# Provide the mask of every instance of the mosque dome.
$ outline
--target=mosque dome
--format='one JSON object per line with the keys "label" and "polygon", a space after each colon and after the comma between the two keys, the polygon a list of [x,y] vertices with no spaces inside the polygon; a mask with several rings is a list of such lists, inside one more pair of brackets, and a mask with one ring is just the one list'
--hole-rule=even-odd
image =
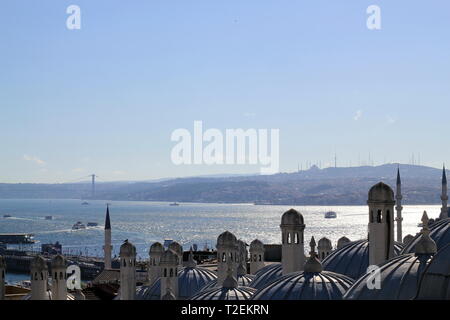
{"label": "mosque dome", "polygon": [[165,265],[178,265],[179,261],[178,256],[175,252],[170,249],[162,253],[160,261],[160,266]]}
{"label": "mosque dome", "polygon": [[127,256],[128,257],[135,256],[136,254],[136,249],[134,245],[130,242],[127,241],[129,240],[125,240],[125,241],[120,247],[120,256],[123,257]]}
{"label": "mosque dome", "polygon": [[318,242],[318,248],[319,250],[323,249],[327,250],[328,249],[332,249],[332,241],[325,237],[323,238],[321,238]]}
{"label": "mosque dome", "polygon": [[408,300],[413,299],[417,292],[419,281],[430,259],[431,255],[418,256],[414,254],[407,254],[391,258],[380,266],[380,274],[381,280],[380,289],[369,289],[367,285],[369,283],[374,282],[372,274],[366,274],[357,280],[344,296],[344,299],[353,300]]}
{"label": "mosque dome", "polygon": [[55,268],[66,268],[66,262],[65,258],[61,255],[57,255],[52,259],[51,264],[52,269]]}
{"label": "mosque dome", "polygon": [[343,247],[345,245],[351,242],[352,241],[348,238],[344,236],[340,238],[339,238],[337,242],[337,249],[339,249]]}
{"label": "mosque dome", "polygon": [[263,242],[257,239],[254,239],[250,244],[250,251],[262,251],[264,250],[264,246]]}
{"label": "mosque dome", "polygon": [[[214,281],[216,281],[217,277],[216,273],[208,269],[199,267],[195,267],[193,268],[189,267],[181,269],[178,273],[178,299],[183,300],[188,299],[202,289],[206,285]],[[161,278],[158,278],[152,286],[143,286],[137,289],[136,300],[160,300],[161,296]]]}
{"label": "mosque dome", "polygon": [[[237,282],[238,286],[249,287],[251,287],[251,285],[254,279],[255,279],[255,275],[251,275],[245,274],[247,275],[238,275],[237,278]],[[212,288],[218,288],[217,279],[213,281],[212,281],[204,286],[204,287],[200,289],[200,291],[204,291],[208,290]]]}
{"label": "mosque dome", "polygon": [[237,239],[235,235],[228,231],[226,231],[219,235],[219,236],[217,239],[217,243],[216,247],[218,247],[222,245],[224,245],[226,246],[231,244],[236,245],[237,243]]}
{"label": "mosque dome", "polygon": [[[431,239],[436,243],[437,249],[438,251],[448,244],[450,243],[450,218],[446,218],[435,222],[429,226]],[[409,253],[414,253],[416,245],[419,241],[421,237],[419,232],[414,238],[414,239],[407,244],[402,251],[402,254]]]}
{"label": "mosque dome", "polygon": [[162,244],[158,242],[154,242],[150,247],[149,251],[149,255],[160,254],[164,251],[164,248]]}
{"label": "mosque dome", "polygon": [[33,270],[48,270],[48,268],[47,264],[45,260],[41,255],[37,256],[31,261],[30,265],[30,269]]}
{"label": "mosque dome", "polygon": [[304,223],[303,215],[294,209],[290,209],[282,215],[281,224],[282,225],[303,225]]}
{"label": "mosque dome", "polygon": [[372,187],[369,191],[368,196],[368,202],[384,202],[386,201],[390,202],[394,202],[394,192],[391,187],[386,184],[382,182],[380,182]]}
{"label": "mosque dome", "polygon": [[450,300],[450,285],[448,280],[450,277],[450,244],[448,244],[441,249],[440,249],[430,262],[425,270],[419,285],[418,293],[416,299],[430,300],[428,299],[437,300]]}
{"label": "mosque dome", "polygon": [[253,294],[255,293],[256,289],[248,287],[239,286],[234,288],[220,287],[212,288],[198,293],[192,296],[190,300],[250,300]]}
{"label": "mosque dome", "polygon": [[319,273],[303,272],[296,272],[285,275],[255,293],[252,300],[340,300],[346,291],[350,288],[354,281],[348,277],[331,272],[325,271]]}
{"label": "mosque dome", "polygon": [[274,263],[266,266],[262,268],[256,272],[255,277],[252,282],[249,286],[256,289],[260,289],[265,287],[269,284],[278,279],[282,277],[282,264],[280,263]]}
{"label": "mosque dome", "polygon": [[[360,240],[351,242],[339,249],[334,251],[322,262],[324,270],[333,272],[347,276],[353,279],[357,279],[366,273],[369,265],[369,251],[368,240]],[[398,255],[402,249],[402,244],[395,242],[394,245],[394,251],[395,255]]]}
{"label": "mosque dome", "polygon": [[179,257],[182,256],[183,252],[183,248],[182,247],[178,242],[174,241],[173,242],[172,241],[168,247],[168,249],[169,249],[175,252]]}

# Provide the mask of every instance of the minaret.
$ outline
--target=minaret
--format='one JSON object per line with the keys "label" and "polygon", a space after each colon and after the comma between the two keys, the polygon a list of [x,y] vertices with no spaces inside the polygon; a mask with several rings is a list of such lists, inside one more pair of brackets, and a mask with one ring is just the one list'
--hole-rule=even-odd
{"label": "minaret", "polygon": [[154,283],[157,279],[161,277],[161,270],[160,263],[161,257],[164,251],[163,245],[161,243],[157,242],[152,244],[149,250],[149,254],[148,275],[148,284],[150,285]]}
{"label": "minaret", "polygon": [[325,238],[321,238],[318,242],[318,248],[317,246],[318,252],[318,259],[322,261],[332,252],[332,245],[331,240],[327,239],[329,238],[323,237]]}
{"label": "minaret", "polygon": [[387,185],[381,182],[371,188],[368,195],[369,217],[368,232],[369,230],[369,265],[378,265],[391,258],[394,256],[394,207],[395,203],[393,190]]}
{"label": "minaret", "polygon": [[250,247],[250,274],[254,274],[259,270],[265,266],[264,257],[265,250],[263,244],[260,240],[256,239],[251,242]]}
{"label": "minaret", "polygon": [[442,206],[440,215],[440,219],[444,219],[448,218],[448,198],[447,181],[445,165],[444,165],[442,177],[442,195],[441,193]]}
{"label": "minaret", "polygon": [[283,275],[294,272],[303,270],[305,262],[304,245],[304,232],[305,226],[303,217],[300,213],[293,209],[291,209],[284,213],[282,217],[280,226],[282,233],[282,273]]}
{"label": "minaret", "polygon": [[106,215],[105,224],[105,230],[104,234],[105,238],[104,245],[103,250],[104,248],[104,269],[110,269],[112,268],[111,263],[111,256],[112,248],[113,248],[111,244],[111,228],[109,210],[109,205],[107,205]]}
{"label": "minaret", "polygon": [[400,173],[399,169],[398,167],[397,178],[396,199],[396,209],[397,215],[395,220],[397,225],[397,242],[403,243],[402,242],[403,238],[402,233],[402,220],[403,222],[402,213],[403,208],[402,205],[402,200],[403,198],[401,188],[402,187]]}
{"label": "minaret", "polygon": [[5,280],[6,268],[6,264],[4,259],[1,255],[0,258],[0,300],[4,300],[5,298]]}
{"label": "minaret", "polygon": [[30,266],[31,276],[31,300],[49,300],[47,289],[48,273],[48,267],[46,262],[42,256],[36,256],[31,262]]}
{"label": "minaret", "polygon": [[178,297],[178,277],[179,257],[175,251],[169,249],[162,254],[160,264],[162,272],[161,281],[161,300],[165,300],[168,299],[168,295],[173,296],[176,300]]}
{"label": "minaret", "polygon": [[121,246],[120,249],[120,294],[121,300],[134,300],[136,292],[136,250],[135,246],[126,240]]}
{"label": "minaret", "polygon": [[218,286],[222,286],[223,282],[227,276],[229,268],[231,268],[232,275],[237,279],[237,273],[238,251],[238,245],[237,238],[227,230],[218,237],[216,246],[217,250],[218,270],[218,277],[217,282]]}
{"label": "minaret", "polygon": [[51,262],[52,282],[51,293],[52,291],[52,300],[67,300],[67,283],[66,266],[66,262],[65,258],[61,255],[57,255]]}

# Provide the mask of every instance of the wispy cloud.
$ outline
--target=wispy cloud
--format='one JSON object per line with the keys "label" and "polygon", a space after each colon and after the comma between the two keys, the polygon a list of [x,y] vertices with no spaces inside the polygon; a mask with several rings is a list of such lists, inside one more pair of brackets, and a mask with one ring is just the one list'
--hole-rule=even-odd
{"label": "wispy cloud", "polygon": [[396,119],[395,119],[389,115],[386,117],[387,121],[388,124],[392,124],[396,123]]}
{"label": "wispy cloud", "polygon": [[354,116],[353,117],[354,120],[357,121],[361,119],[363,114],[363,111],[361,110],[357,110]]}
{"label": "wispy cloud", "polygon": [[36,156],[32,156],[25,154],[23,157],[24,160],[33,162],[41,166],[47,165],[46,164],[46,162],[41,159],[40,158]]}

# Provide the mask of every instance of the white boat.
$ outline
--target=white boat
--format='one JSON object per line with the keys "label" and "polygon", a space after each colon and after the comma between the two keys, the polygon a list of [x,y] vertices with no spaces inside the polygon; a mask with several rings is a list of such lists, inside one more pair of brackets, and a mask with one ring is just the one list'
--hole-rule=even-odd
{"label": "white boat", "polygon": [[336,212],[332,211],[329,211],[325,213],[324,216],[326,218],[337,218],[337,216]]}
{"label": "white boat", "polygon": [[170,206],[178,206],[180,205],[176,202],[172,202],[174,203],[170,203]]}
{"label": "white boat", "polygon": [[86,226],[81,222],[79,221],[73,225],[72,230],[86,229]]}

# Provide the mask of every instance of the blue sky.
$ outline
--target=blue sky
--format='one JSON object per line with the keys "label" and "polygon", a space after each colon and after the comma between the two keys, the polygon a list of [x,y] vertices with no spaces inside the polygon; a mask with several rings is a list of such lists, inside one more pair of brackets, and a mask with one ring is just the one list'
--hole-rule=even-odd
{"label": "blue sky", "polygon": [[[176,166],[171,162],[170,153],[175,143],[169,140],[171,133],[178,128],[193,130],[193,120],[202,120],[205,128],[257,128],[280,128],[280,171],[295,171],[298,163],[319,162],[324,166],[331,164],[336,151],[341,166],[367,161],[369,152],[376,165],[388,161],[409,163],[412,153],[420,156],[422,164],[438,167],[450,158],[448,145],[450,105],[450,3],[446,1],[286,1],[261,0],[233,1],[187,0],[169,1],[55,1],[21,1],[3,0],[0,5],[0,129],[1,149],[0,182],[68,182],[94,172],[103,180],[135,180],[208,174],[258,172],[259,166],[202,165]],[[366,28],[366,8],[373,3],[381,7],[382,29],[374,31]],[[71,3],[81,7],[81,30],[68,30],[66,9]]]}

